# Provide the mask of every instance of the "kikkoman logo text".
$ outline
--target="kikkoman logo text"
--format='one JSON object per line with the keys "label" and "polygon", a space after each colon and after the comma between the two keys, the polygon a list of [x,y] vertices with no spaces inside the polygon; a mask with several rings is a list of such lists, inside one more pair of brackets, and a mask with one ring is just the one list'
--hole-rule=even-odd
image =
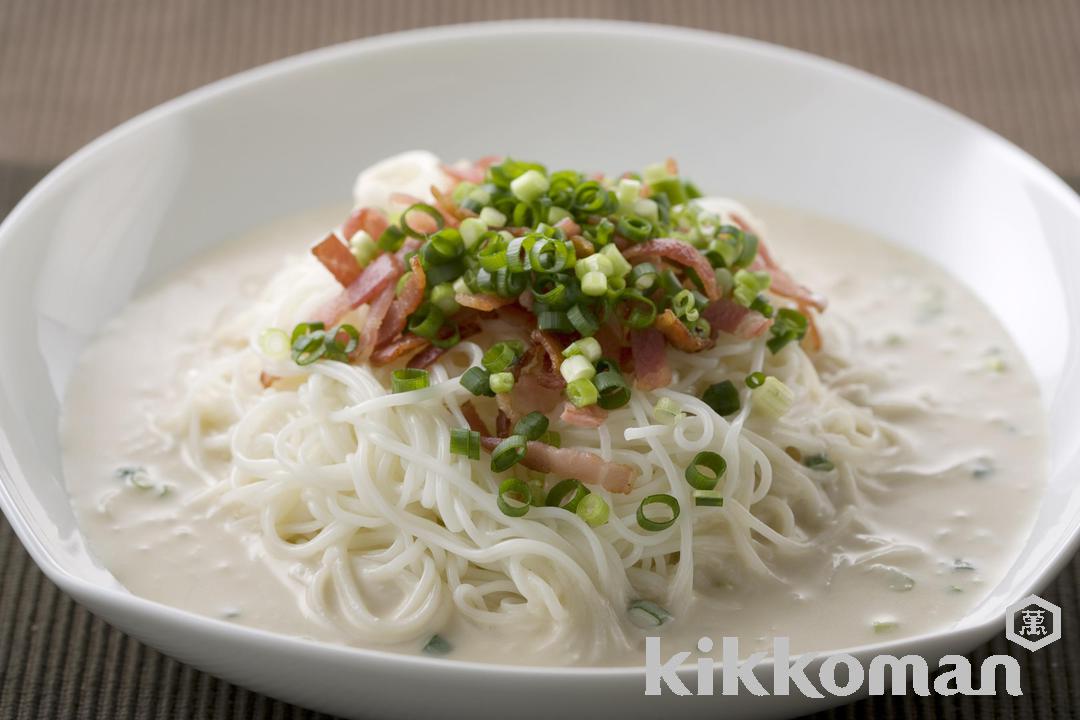
{"label": "kikkoman logo text", "polygon": [[[714,688],[716,663],[712,638],[703,637],[697,642],[696,685],[692,692],[676,671],[691,659],[692,651],[677,652],[664,660],[659,637],[650,637],[646,639],[645,695],[659,695],[666,690],[677,695],[737,695],[745,691],[757,696],[772,695],[785,696],[795,692],[811,698],[823,698],[827,694],[841,697],[855,694],[868,684],[869,695],[904,695],[910,692],[920,695],[997,695],[1000,688],[1012,696],[1022,695],[1020,667],[1016,659],[1008,655],[990,655],[976,669],[963,655],[945,655],[937,661],[933,678],[928,660],[918,655],[877,655],[865,666],[859,658],[847,653],[829,654],[808,653],[791,657],[789,638],[774,637],[772,652],[760,651],[740,660],[738,637],[722,637],[720,649],[720,688]],[[1009,639],[1034,652],[1061,637],[1060,607],[1032,595],[1011,606],[1006,615],[1006,634]],[[761,681],[770,674],[763,668],[757,672],[769,654],[772,658],[771,687],[767,688]]]}

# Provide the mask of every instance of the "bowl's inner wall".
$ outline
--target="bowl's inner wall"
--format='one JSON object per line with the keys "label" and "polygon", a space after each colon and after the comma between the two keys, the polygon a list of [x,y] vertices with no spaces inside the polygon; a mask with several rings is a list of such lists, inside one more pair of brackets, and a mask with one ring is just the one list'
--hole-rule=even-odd
{"label": "bowl's inner wall", "polygon": [[[563,29],[558,36],[534,27],[512,35],[490,32],[482,41],[438,36],[408,47],[397,39],[334,50],[200,92],[127,126],[51,177],[5,224],[0,253],[0,454],[11,477],[6,486],[48,554],[71,573],[98,580],[104,576],[86,560],[63,489],[57,435],[59,400],[79,349],[137,290],[202,251],[257,224],[306,208],[346,199],[356,170],[395,151],[424,146],[449,159],[505,152],[566,166],[620,171],[671,156],[707,191],[808,209],[865,228],[939,261],[982,297],[1008,327],[1035,371],[1051,414],[1054,478],[1032,541],[1015,569],[985,606],[991,614],[1037,571],[1044,556],[1062,543],[1080,500],[1080,492],[1066,479],[1080,435],[1080,414],[1067,411],[1080,396],[1080,378],[1071,365],[1076,345],[1076,280],[1058,270],[1072,261],[1080,223],[1076,201],[1015,149],[958,117],[857,73],[743,41],[629,30]],[[624,77],[633,70],[632,89],[602,101],[593,79]],[[552,88],[550,100],[513,100],[533,96],[536,88]],[[522,41],[535,33],[549,33],[541,43]]]}

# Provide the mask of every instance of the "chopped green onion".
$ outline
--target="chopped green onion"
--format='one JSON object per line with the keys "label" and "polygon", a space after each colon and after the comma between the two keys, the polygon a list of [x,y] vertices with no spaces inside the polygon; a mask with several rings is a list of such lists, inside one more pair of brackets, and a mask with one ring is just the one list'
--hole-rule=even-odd
{"label": "chopped green onion", "polygon": [[507,470],[518,462],[525,456],[527,449],[527,441],[525,437],[520,435],[511,435],[500,442],[492,452],[491,467],[492,472],[502,472]]}
{"label": "chopped green onion", "polygon": [[557,273],[567,267],[571,260],[571,246],[561,239],[545,238],[539,238],[529,250],[529,263],[532,270],[539,273]]}
{"label": "chopped green onion", "polygon": [[450,447],[450,452],[454,454],[467,456],[469,459],[476,460],[480,458],[480,433],[467,428],[451,428]]}
{"label": "chopped green onion", "polygon": [[401,229],[407,235],[414,238],[423,240],[428,236],[414,229],[409,225],[408,220],[411,213],[418,212],[427,215],[436,223],[437,231],[442,229],[445,225],[445,220],[443,216],[437,209],[430,205],[425,203],[415,203],[407,208],[402,214],[400,220]]}
{"label": "chopped green onion", "polygon": [[421,651],[427,655],[440,656],[444,656],[450,653],[453,649],[452,645],[438,634],[433,634]]}
{"label": "chopped green onion", "polygon": [[832,471],[835,467],[834,463],[824,454],[816,454],[805,457],[803,461],[803,465],[810,469],[823,472]]}
{"label": "chopped green onion", "polygon": [[771,337],[766,343],[770,351],[775,354],[792,341],[799,342],[806,335],[808,328],[808,318],[799,311],[788,308],[783,308],[777,311],[774,321],[770,329]]}
{"label": "chopped green onion", "polygon": [[604,217],[596,224],[593,238],[596,245],[603,247],[609,243],[614,233],[615,227],[608,218]]}
{"label": "chopped green onion", "polygon": [[494,394],[490,387],[490,374],[485,368],[475,366],[468,369],[461,377],[460,381],[462,386],[474,395],[479,396],[493,396]]}
{"label": "chopped green onion", "polygon": [[484,368],[492,373],[505,371],[517,363],[524,350],[523,344],[519,341],[508,341],[495,344],[484,353],[481,361]]}
{"label": "chopped green onion", "polygon": [[550,186],[548,179],[540,172],[530,169],[511,181],[510,188],[515,197],[525,203],[532,203],[547,192]]}
{"label": "chopped green onion", "polygon": [[576,261],[574,268],[577,279],[582,280],[587,273],[594,272],[600,273],[606,277],[610,277],[615,275],[615,267],[610,258],[602,253],[596,253]]}
{"label": "chopped green onion", "polygon": [[439,308],[445,316],[450,316],[460,310],[460,306],[457,302],[455,298],[456,293],[451,283],[440,283],[433,287],[431,291],[430,301],[434,306]]}
{"label": "chopped green onion", "polygon": [[[313,363],[325,355],[327,350],[325,333],[322,329],[322,323],[301,323],[295,328],[292,337],[292,359],[298,365],[303,366]],[[311,331],[303,332],[298,337],[297,332],[303,327],[309,327]]]}
{"label": "chopped green onion", "polygon": [[475,247],[483,234],[487,231],[487,227],[483,221],[478,218],[469,217],[462,220],[458,228],[466,249],[471,250]]}
{"label": "chopped green onion", "polygon": [[410,316],[408,323],[408,330],[414,334],[427,339],[435,338],[445,321],[445,317],[440,307],[430,302],[422,305]]}
{"label": "chopped green onion", "polygon": [[629,606],[628,615],[633,624],[644,629],[658,627],[671,620],[673,616],[664,608],[648,600],[636,600]]}
{"label": "chopped green onion", "polygon": [[479,220],[484,223],[487,228],[497,228],[506,226],[507,219],[505,214],[490,206],[483,208],[479,214]]}
{"label": "chopped green onion", "polygon": [[714,490],[694,490],[693,495],[696,506],[722,507],[724,503],[724,498],[721,492]]}
{"label": "chopped green onion", "polygon": [[349,241],[349,248],[357,262],[362,267],[366,267],[375,257],[379,251],[379,247],[373,238],[365,230],[358,230]]}
{"label": "chopped green onion", "polygon": [[[559,507],[570,512],[575,512],[581,500],[590,494],[587,488],[577,479],[567,479],[559,482],[550,490],[545,501],[545,505],[551,507]],[[573,494],[567,502],[562,501]]]}
{"label": "chopped green onion", "polygon": [[894,621],[873,621],[873,629],[875,633],[880,634],[891,632],[897,629],[899,625]]}
{"label": "chopped green onion", "polygon": [[538,441],[557,448],[561,447],[561,435],[556,431],[548,430]]}
{"label": "chopped green onion", "polygon": [[559,206],[551,206],[548,210],[547,222],[555,224],[564,219],[573,218],[572,214],[565,209]]}
{"label": "chopped green onion", "polygon": [[537,325],[539,329],[560,332],[572,332],[574,328],[565,312],[551,311],[542,311],[537,317]]}
{"label": "chopped green onion", "polygon": [[[637,521],[640,527],[646,530],[655,532],[664,530],[674,525],[680,513],[680,507],[677,499],[667,494],[655,494],[646,497],[641,502],[637,510]],[[659,520],[649,518],[646,512],[646,508],[653,505],[664,505],[670,510],[670,518]]]}
{"label": "chopped green onion", "polygon": [[691,486],[698,490],[710,491],[714,489],[725,472],[727,467],[726,460],[720,454],[710,451],[702,451],[695,456],[685,471],[685,478]]}
{"label": "chopped green onion", "polygon": [[773,419],[778,419],[790,409],[794,400],[794,392],[781,381],[772,376],[768,376],[762,385],[751,392],[752,403],[755,408]]}
{"label": "chopped green onion", "polygon": [[734,279],[733,298],[740,304],[749,308],[760,294],[767,290],[771,283],[771,276],[765,271],[750,271],[742,269],[735,272]]}
{"label": "chopped green onion", "polygon": [[461,234],[456,228],[446,227],[431,235],[420,249],[420,255],[426,265],[443,265],[459,257],[464,253],[465,247]]}
{"label": "chopped green onion", "polygon": [[534,411],[525,415],[515,424],[513,434],[524,436],[528,440],[539,440],[544,436],[548,429],[549,425],[549,421],[547,417],[538,411]]}
{"label": "chopped green onion", "polygon": [[602,353],[602,349],[598,341],[593,337],[583,337],[569,345],[562,353],[565,359],[577,355],[581,355],[587,358],[591,362],[595,362],[600,359]]}
{"label": "chopped green onion", "polygon": [[565,391],[568,399],[577,407],[585,407],[597,403],[598,399],[598,391],[591,381],[587,379],[578,379],[568,383]]}
{"label": "chopped green onion", "polygon": [[395,225],[389,225],[386,229],[380,236],[378,242],[379,248],[387,252],[395,252],[400,249],[406,237],[402,229]]}
{"label": "chopped green onion", "polygon": [[566,317],[573,329],[583,336],[588,337],[593,335],[599,330],[599,323],[591,310],[581,304],[572,306],[566,313]]}
{"label": "chopped green onion", "polygon": [[616,371],[609,370],[596,375],[593,381],[598,393],[597,405],[606,410],[616,409],[624,406],[629,402],[631,395],[631,389],[621,374]]}
{"label": "chopped green onion", "polygon": [[632,271],[632,266],[624,257],[616,246],[612,244],[603,247],[600,251],[599,256],[606,258],[612,265],[611,276],[621,277],[625,276]]}
{"label": "chopped green onion", "polygon": [[738,391],[730,380],[726,380],[709,386],[702,395],[702,400],[720,416],[729,416],[739,411],[741,404]]}
{"label": "chopped green onion", "polygon": [[532,488],[525,481],[511,477],[500,482],[497,500],[498,507],[506,515],[512,517],[520,517],[526,514],[532,502]]}
{"label": "chopped green onion", "polygon": [[653,408],[653,415],[655,420],[662,424],[670,425],[674,423],[682,417],[681,405],[669,397],[660,397]]}
{"label": "chopped green onion", "polygon": [[604,295],[607,291],[608,287],[607,277],[603,273],[596,271],[590,271],[585,274],[581,281],[582,292],[588,296],[597,297]]}
{"label": "chopped green onion", "polygon": [[576,514],[591,527],[599,527],[607,522],[610,514],[610,508],[607,502],[603,498],[598,495],[589,493],[577,503]]}
{"label": "chopped green onion", "polygon": [[290,337],[285,331],[277,328],[266,328],[260,334],[258,344],[261,351],[264,355],[271,359],[280,360],[289,356],[290,348]]}
{"label": "chopped green onion", "polygon": [[634,203],[640,198],[642,183],[638,180],[623,177],[619,181],[616,188],[616,193],[620,208],[632,208]]}
{"label": "chopped green onion", "polygon": [[427,371],[422,369],[408,368],[393,371],[392,376],[392,391],[395,393],[405,392],[422,389],[429,387],[429,375]]}
{"label": "chopped green onion", "polygon": [[644,168],[642,174],[644,182],[651,186],[670,177],[665,163],[655,163],[649,165]]}
{"label": "chopped green onion", "polygon": [[632,242],[642,242],[648,239],[652,233],[652,224],[646,219],[636,216],[627,216],[619,219],[616,227],[619,234]]}
{"label": "chopped green onion", "polygon": [[631,271],[629,285],[640,291],[646,291],[652,288],[656,284],[658,275],[655,267],[650,262],[646,262],[633,266]]}
{"label": "chopped green onion", "polygon": [[644,329],[652,326],[655,321],[657,314],[657,307],[651,300],[636,292],[627,292],[622,295],[622,302],[631,308],[626,320],[626,324],[633,329]]}
{"label": "chopped green onion", "polygon": [[765,381],[766,375],[759,371],[755,371],[746,376],[745,381],[746,386],[752,389],[760,387]]}
{"label": "chopped green onion", "polygon": [[695,309],[695,300],[693,295],[690,290],[684,289],[676,294],[671,300],[672,308],[676,315],[680,317],[686,317],[689,311]]}
{"label": "chopped green onion", "polygon": [[502,394],[510,392],[513,388],[515,383],[515,378],[512,372],[498,372],[490,375],[489,382],[490,389],[497,394]]}
{"label": "chopped green onion", "polygon": [[580,355],[576,355],[565,359],[560,366],[560,372],[568,384],[581,379],[589,380],[596,375],[596,370],[593,364],[585,357]]}

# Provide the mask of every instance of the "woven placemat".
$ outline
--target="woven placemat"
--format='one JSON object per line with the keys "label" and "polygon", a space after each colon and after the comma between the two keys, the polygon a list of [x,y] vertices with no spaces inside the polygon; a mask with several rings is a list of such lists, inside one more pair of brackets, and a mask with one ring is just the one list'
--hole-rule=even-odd
{"label": "woven placemat", "polygon": [[[1026,2],[825,0],[734,0],[729,2],[636,0],[479,0],[473,1],[193,0],[187,2],[0,0],[0,218],[56,162],[115,123],[181,92],[251,66],[328,43],[410,27],[512,17],[592,16],[678,24],[751,36],[826,55],[882,75],[950,105],[1012,139],[1061,174],[1080,178],[1080,3],[1070,0]],[[120,718],[143,719],[325,717],[230,685],[159,654],[106,625],[57,590],[32,563],[7,524],[0,517],[0,718]],[[1008,653],[1020,660],[1024,697],[878,698],[837,709],[819,717],[882,718],[1066,718],[1080,710],[1080,562],[1076,559],[1042,595],[1063,608],[1065,639],[1033,654],[999,638],[970,655],[974,663],[991,653]]]}

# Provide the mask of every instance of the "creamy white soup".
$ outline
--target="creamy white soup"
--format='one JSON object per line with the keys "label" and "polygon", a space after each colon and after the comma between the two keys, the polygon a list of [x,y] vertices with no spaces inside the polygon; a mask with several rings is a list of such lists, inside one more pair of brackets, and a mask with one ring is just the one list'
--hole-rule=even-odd
{"label": "creamy white soup", "polygon": [[[749,202],[754,228],[787,273],[829,300],[825,312],[810,310],[764,290],[774,312],[783,305],[813,313],[813,330],[771,352],[780,314],[764,329],[704,330],[700,352],[661,345],[668,383],[646,390],[644,354],[633,335],[621,367],[630,398],[621,408],[598,409],[571,392],[580,365],[586,381],[602,387],[584,344],[556,404],[542,403],[561,450],[581,450],[607,466],[575,488],[584,498],[574,511],[540,502],[558,482],[573,476],[521,464],[503,470],[488,467],[500,450],[455,454],[449,435],[469,436],[467,404],[494,426],[529,412],[529,361],[543,365],[543,347],[530,356],[529,315],[463,309],[477,329],[427,365],[427,388],[393,390],[407,354],[382,363],[352,356],[300,365],[276,344],[342,293],[342,285],[306,249],[350,212],[329,208],[276,222],[219,247],[138,296],[87,347],[68,387],[62,419],[65,479],[89,548],[131,593],[216,619],[331,642],[490,663],[632,665],[642,663],[645,636],[661,634],[666,648],[691,650],[701,636],[738,636],[743,653],[770,648],[773,636],[789,636],[794,652],[832,649],[946,629],[984,598],[1007,571],[1030,529],[1047,470],[1043,411],[1034,378],[996,318],[964,286],[928,261],[867,233],[802,212]],[[429,198],[425,186],[459,181],[425,156],[360,177],[356,203],[395,212],[393,191]],[[458,380],[501,340],[526,349],[511,370],[487,373],[486,383],[515,383],[511,391],[476,395]],[[686,471],[706,450],[727,465],[711,491],[690,485]],[[676,287],[670,301],[683,327],[695,331],[701,298]],[[378,299],[348,309],[342,317],[362,332]],[[732,213],[731,201],[699,199],[700,212]],[[399,275],[386,304],[407,294],[415,276]],[[738,409],[716,411],[717,395],[734,388]],[[508,477],[530,486],[534,506],[523,506],[520,485],[501,487]],[[610,308],[619,300],[617,269],[607,276]]]}

